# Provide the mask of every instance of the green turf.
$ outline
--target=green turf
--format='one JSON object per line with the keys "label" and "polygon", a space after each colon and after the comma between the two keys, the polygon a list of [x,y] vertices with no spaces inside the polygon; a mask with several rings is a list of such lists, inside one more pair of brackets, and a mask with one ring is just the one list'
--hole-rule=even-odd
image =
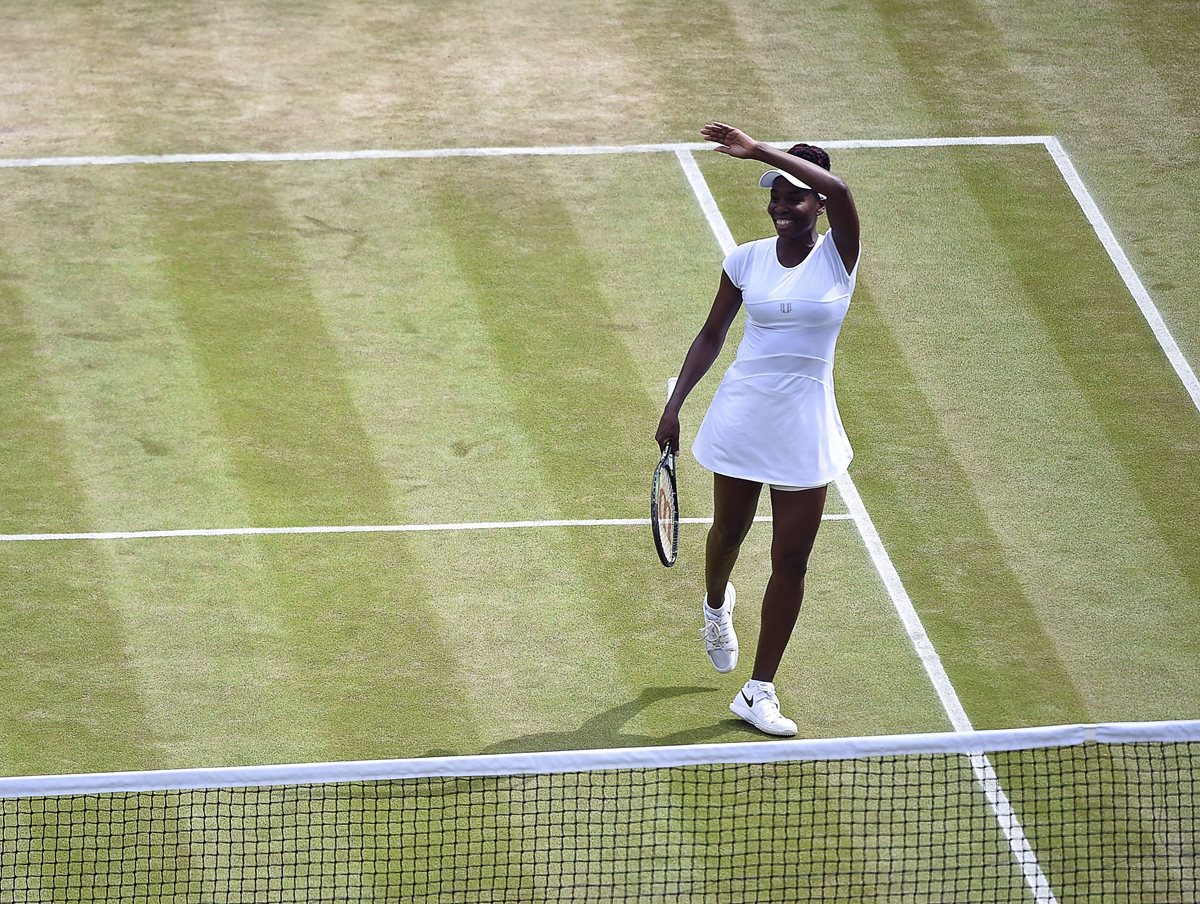
{"label": "green turf", "polygon": [[[846,151],[837,159],[858,184],[880,185],[902,164],[907,178],[861,200],[866,223],[861,281],[839,351],[839,399],[859,454],[853,472],[964,702],[980,727],[1189,716],[1197,696],[1194,604],[1200,572],[1186,545],[1200,480],[1193,451],[1200,446],[1200,420],[1043,148]],[[704,167],[738,237],[755,235],[765,216],[736,166],[717,159]],[[900,233],[870,228],[890,210],[905,210],[911,228]],[[1016,185],[1040,198],[1036,219],[1012,203]],[[994,259],[979,255],[981,247],[1000,251]]]}
{"label": "green turf", "polygon": [[[11,531],[607,517],[638,515],[661,391],[706,310],[720,257],[675,162],[666,155],[574,159],[211,166],[19,173],[15,183],[52,201],[55,178],[95,199],[86,227],[67,232],[39,270],[29,266],[62,216],[49,202],[13,240],[13,269],[24,275],[10,330],[55,413],[59,440],[48,423],[17,435],[15,454],[53,471],[14,480]],[[1175,406],[1184,425],[1188,401],[1152,345],[1051,163],[1040,148],[847,152],[840,158],[853,181],[878,181],[903,158],[910,178],[863,202],[865,216],[939,197],[936,213],[901,242],[868,228],[860,298],[848,324],[838,371],[844,409],[860,454],[855,473],[964,700],[981,726],[1131,717],[1188,713],[1192,564],[1185,554],[1187,494],[1155,483],[1166,467],[1188,486],[1187,438],[1138,403],[1149,395]],[[238,544],[236,590],[213,595],[228,649],[247,631],[253,676],[323,675],[336,657],[324,611],[337,608],[346,582],[274,542]],[[355,604],[396,622],[389,631],[452,662],[458,631],[437,621],[444,579],[407,536],[389,541],[387,567],[367,566]],[[145,596],[177,562],[97,547],[115,609],[135,624],[176,589]],[[743,237],[759,234],[762,194],[745,190],[747,168],[714,156],[703,163],[732,226]],[[613,564],[588,532],[568,532],[554,560],[569,563],[599,594]],[[1009,185],[1041,179],[1042,225],[1023,234],[1007,221]],[[356,740],[310,745],[310,727],[271,733],[326,756],[359,756]],[[528,573],[502,561],[481,572],[498,593],[526,591]],[[708,511],[705,475],[683,462],[684,514]],[[185,656],[186,645],[166,651],[152,635],[133,644],[132,659],[153,676],[161,656]],[[114,247],[97,272],[84,274],[76,262],[103,227]],[[205,685],[142,679],[159,711],[178,690],[203,697]],[[1105,376],[1133,355],[1144,361],[1128,390],[1104,392]],[[363,672],[367,697],[386,698],[395,681],[382,661]],[[1170,647],[1138,613],[1152,609],[1180,625],[1179,642]],[[684,414],[690,433],[723,363],[718,364]],[[140,216],[123,222],[114,214],[121,191],[144,198]],[[110,300],[96,329],[80,330],[99,292]],[[236,673],[236,658],[198,668],[201,675]],[[319,694],[341,725],[356,709]],[[642,217],[631,220],[619,192],[633,188]],[[987,263],[968,250],[987,246],[1007,252]],[[180,577],[207,571],[200,549]],[[666,572],[673,593],[688,593],[686,577]],[[1114,551],[1100,567],[1086,553],[1102,546]],[[1066,272],[1055,242],[1076,249]],[[47,441],[62,449],[58,459],[37,456]],[[432,731],[439,749],[458,749],[442,731]],[[72,491],[42,493],[47,478]],[[616,638],[615,650],[635,648],[636,638]],[[10,551],[23,560],[47,546]],[[187,749],[168,732],[165,750]]]}
{"label": "green turf", "polygon": [[[146,218],[128,224],[95,284],[123,283],[107,313],[109,340],[61,341],[90,303],[70,264],[74,247],[28,282],[43,304],[39,340],[52,354],[33,362],[70,432],[59,468],[84,516],[54,506],[9,530],[443,522],[540,518],[627,517],[643,512],[653,426],[665,376],[672,371],[715,282],[715,248],[672,157],[529,163],[503,160],[482,165],[495,205],[459,196],[479,180],[454,179],[454,161],[336,166],[194,167],[168,178],[153,170],[94,170],[86,174],[102,214],[119,190],[146,197]],[[93,550],[109,570],[103,585],[124,625],[117,656],[137,677],[130,703],[145,707],[157,750],[143,761],[113,756],[107,768],[339,758],[747,737],[723,716],[734,686],[698,684],[694,610],[703,528],[687,528],[684,565],[665,573],[646,554],[645,529],[575,529],[539,535],[354,535],[5,546],[3,552],[22,568],[59,549]],[[848,522],[826,527],[835,564],[815,563],[809,607],[792,659],[807,733],[829,735],[944,728],[935,699]],[[14,728],[13,771],[60,771],[104,761],[103,748],[77,763],[72,752],[39,745],[38,733]],[[616,188],[633,182],[645,186],[645,217],[611,247],[601,242],[623,215]],[[583,631],[571,657],[518,656],[496,638],[539,636],[534,652],[562,647],[552,632],[568,623]],[[750,613],[765,582],[765,537],[746,553],[740,578]],[[681,472],[687,515],[708,511],[708,487],[694,463]],[[906,677],[855,668],[869,637]],[[697,240],[671,267],[667,225],[684,222]],[[53,613],[61,591],[30,584],[28,605]],[[13,487],[14,497],[51,504],[32,477]],[[449,226],[464,211],[489,229],[457,236]],[[648,643],[641,620],[653,602],[662,643]],[[322,192],[337,174],[337,209],[353,215],[335,219]],[[33,460],[44,432],[31,434],[18,452]],[[444,702],[431,714],[422,694],[435,686]],[[551,197],[539,198],[535,185],[561,176]],[[17,248],[30,256],[40,237],[34,229]],[[676,282],[686,275],[698,287],[684,296]],[[203,204],[232,175],[235,187]],[[162,350],[147,353],[151,325]]]}
{"label": "green turf", "polygon": [[[123,615],[121,660],[138,682],[123,700],[87,704],[31,695],[24,701],[63,721],[134,719],[133,706],[156,739],[153,753],[94,746],[82,760],[41,722],[23,722],[18,708],[6,727],[13,773],[375,758],[443,753],[506,752],[752,739],[753,735],[725,710],[742,678],[716,676],[704,660],[695,623],[698,601],[676,589],[697,582],[702,533],[685,530],[682,562],[666,581],[646,551],[646,528],[614,526],[476,532],[471,535],[330,535],[114,542],[108,591]],[[947,726],[915,655],[878,586],[850,521],[825,524],[805,619],[781,677],[806,735],[822,736],[940,730]],[[30,609],[84,605],[83,575],[44,587],[22,585]],[[742,593],[751,612],[766,580],[762,542],[745,554]],[[0,552],[13,571],[46,552],[43,546],[7,544]],[[61,632],[50,622],[25,628],[49,646]],[[757,634],[752,618],[739,633],[750,650]],[[103,680],[81,668],[77,681]],[[614,577],[597,585],[597,569]]]}
{"label": "green turf", "polygon": [[474,4],[224,4],[219,12],[184,2],[97,7],[63,2],[44,4],[35,18],[16,5],[0,12],[8,52],[3,59],[4,156],[205,150],[512,145],[676,140],[691,137],[706,116],[734,120],[778,139],[1050,132],[1063,139],[1193,363],[1200,348],[1200,323],[1189,293],[1198,276],[1193,241],[1200,209],[1195,124],[1197,5],[1186,0],[1146,4],[1109,0],[1067,6],[1048,0],[928,0],[863,4],[820,0],[799,13],[786,1],[719,3],[698,10],[677,2],[607,4],[586,0],[558,4],[507,2],[502,17]]}

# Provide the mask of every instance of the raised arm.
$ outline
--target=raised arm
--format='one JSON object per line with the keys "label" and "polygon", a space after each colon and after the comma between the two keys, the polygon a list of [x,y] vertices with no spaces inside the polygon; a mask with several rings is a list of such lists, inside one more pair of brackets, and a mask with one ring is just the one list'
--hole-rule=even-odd
{"label": "raised arm", "polygon": [[708,317],[687,353],[673,392],[665,407],[655,437],[661,450],[669,440],[672,444],[672,449],[679,450],[679,412],[689,393],[708,371],[720,352],[729,328],[742,302],[742,291],[733,283],[722,269],[720,283]]}
{"label": "raised arm", "polygon": [[754,160],[796,177],[825,197],[825,209],[836,246],[848,274],[852,271],[858,259],[860,244],[860,228],[858,214],[848,185],[840,178],[816,164],[785,152],[768,144],[755,140],[740,130],[728,125],[714,122],[703,127],[700,132],[704,138],[719,145],[715,150],[736,158]]}

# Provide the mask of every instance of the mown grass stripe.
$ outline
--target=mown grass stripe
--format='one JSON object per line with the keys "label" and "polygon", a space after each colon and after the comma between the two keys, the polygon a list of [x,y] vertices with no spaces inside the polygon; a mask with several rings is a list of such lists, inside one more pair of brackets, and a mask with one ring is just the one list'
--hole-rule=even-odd
{"label": "mown grass stripe", "polygon": [[1062,145],[1056,137],[1047,140],[1047,148],[1082,210],[1108,254],[1166,356],[1196,408],[1200,410],[1200,382],[1148,292]]}
{"label": "mown grass stripe", "polygon": [[1018,134],[1033,130],[1045,134],[1053,131],[1053,124],[1036,102],[1037,90],[1027,75],[1008,58],[999,29],[980,4],[966,0],[872,0],[883,31],[908,77],[906,86],[923,100],[928,118],[936,130],[954,134],[963,128],[977,127],[979,121],[990,123],[997,131]]}
{"label": "mown grass stripe", "polygon": [[[1069,674],[1084,710],[1066,714],[1069,719],[1127,718],[1143,713],[1148,700],[1160,700],[1159,716],[1186,715],[1173,700],[1192,699],[1197,686],[1183,637],[1194,617],[1179,601],[1190,598],[1186,582],[1156,537],[1156,529],[1050,334],[1034,309],[1046,301],[1013,276],[1003,254],[980,254],[980,249],[998,248],[992,225],[971,194],[963,190],[954,154],[910,155],[906,153],[873,157],[860,199],[869,221],[886,221],[893,211],[907,211],[905,231],[875,236],[870,288],[940,433],[938,440],[967,479],[996,548],[990,553],[1017,584],[1051,645],[1043,653]],[[928,461],[918,433],[905,440],[906,407],[900,405],[878,421],[870,408],[854,405],[846,410],[873,445],[860,450],[865,466],[884,453],[894,474],[891,490],[867,496],[879,506],[882,526],[889,523],[900,499],[916,507],[910,527],[888,527],[884,535],[913,530],[911,544],[944,544],[940,569],[948,574],[941,591],[911,588],[918,599],[940,600],[941,611],[983,612],[997,623],[995,641],[959,648],[954,634],[940,634],[956,657],[1008,656],[1001,648],[1024,632],[1020,622],[1003,629],[1006,580],[994,605],[986,573],[951,593],[961,566],[955,544],[968,544],[970,530],[960,539],[953,493],[940,503],[931,500],[943,491],[936,451]],[[1014,188],[1040,198],[1044,213],[1032,222],[1014,210],[1013,226],[1030,250],[1029,269],[1045,273],[1075,266],[1076,247],[1097,249],[1053,167],[1040,153],[1018,152],[1005,159],[963,150],[995,189],[997,205],[1012,204]],[[1083,272],[1061,278],[1080,289],[1064,306],[1078,308],[1080,333],[1115,331],[1106,322],[1092,319],[1090,281],[1100,279],[1105,306],[1121,312],[1122,329],[1149,343],[1162,373],[1170,374],[1101,252],[1077,262]],[[997,725],[1062,719],[1052,694],[1019,694],[990,702]],[[875,367],[869,347],[858,346],[860,353],[842,360],[857,370]],[[1125,360],[1094,362],[1104,373],[1119,374]],[[897,166],[901,157],[909,175],[903,183],[887,181]],[[853,343],[859,310],[852,309],[844,341]],[[1075,212],[1076,223],[1064,233],[1056,221]],[[921,575],[901,563],[902,571],[917,583]],[[1036,657],[1019,667],[1036,669]]]}
{"label": "mown grass stripe", "polygon": [[[157,250],[174,291],[172,300],[200,365],[251,515],[266,527],[275,522],[349,521],[364,517],[380,523],[397,523],[392,488],[372,454],[372,446],[343,378],[340,362],[299,263],[293,231],[261,169],[182,170],[147,177],[144,202],[157,218]],[[418,687],[435,663],[454,662],[454,651],[425,609],[437,596],[409,547],[390,534],[374,543],[362,543],[333,561],[293,538],[256,537],[266,570],[265,581],[285,615],[291,656],[298,670],[311,676],[309,704],[320,712],[335,756],[406,749],[405,722],[430,722],[458,735],[473,731],[459,690],[449,678],[438,685],[441,704],[434,712],[419,698],[397,692],[398,686]],[[382,541],[389,545],[381,558],[377,546]]]}
{"label": "mown grass stripe", "polygon": [[[493,338],[474,314],[471,284],[462,278],[436,213],[441,184],[463,180],[463,161],[410,161],[354,169],[331,164],[296,167],[289,181],[275,180],[302,252],[304,265],[376,459],[391,484],[395,505],[410,523],[499,522],[525,520],[532,513],[555,515],[555,503],[538,468],[528,466],[536,451],[512,424],[519,421],[503,373],[494,363]],[[499,531],[416,531],[405,535],[420,572],[431,577],[423,605],[431,620],[425,630],[436,630],[452,644],[454,658],[406,686],[437,686],[445,674],[461,691],[476,731],[456,735],[419,722],[409,727],[418,754],[432,746],[474,753],[484,744],[554,728],[576,727],[610,699],[633,695],[609,658],[607,633],[597,625],[592,582],[574,568],[563,529]],[[562,673],[562,660],[543,651],[570,649],[571,672],[604,677],[581,685]],[[598,516],[643,510],[610,498],[592,510]],[[599,530],[593,540],[612,546],[611,531]],[[472,218],[474,205],[467,204],[457,214]]]}
{"label": "mown grass stripe", "polygon": [[[1195,554],[1195,533],[1190,524],[1200,504],[1200,421],[1188,393],[1181,392],[1177,376],[1164,360],[1161,347],[1130,304],[1097,246],[1081,247],[1073,238],[1080,232],[1080,212],[1071,205],[1045,205],[1039,234],[1059,237],[1057,244],[1029,242],[1022,228],[1023,214],[993,191],[994,168],[960,158],[958,170],[990,223],[997,247],[1054,344],[1110,446],[1175,565],[1196,598],[1200,598],[1200,559]],[[1056,189],[1057,172],[1047,166],[1019,167],[1009,163],[1011,178],[1044,197]]]}
{"label": "mown grass stripe", "polygon": [[1200,260],[1195,254],[1179,253],[1181,237],[1200,235],[1200,145],[1196,141],[1195,97],[1200,93],[1195,35],[1200,32],[1200,5],[1185,1],[1149,4],[1126,0],[1070,5],[999,0],[987,0],[993,20],[998,23],[1015,66],[1032,74],[1037,101],[1057,123],[1055,131],[1069,151],[1193,367],[1200,364],[1200,308],[1194,302],[1194,286],[1200,282]]}
{"label": "mown grass stripe", "polygon": [[[1037,608],[1024,592],[1004,555],[1004,545],[989,526],[988,513],[974,493],[972,477],[961,466],[928,399],[905,361],[904,353],[871,289],[874,277],[859,284],[853,317],[843,338],[845,414],[850,435],[861,437],[865,452],[856,463],[857,478],[887,529],[891,547],[917,597],[924,601],[925,620],[937,646],[947,652],[956,683],[968,702],[977,723],[990,728],[1010,725],[1014,717],[1060,722],[1087,719],[1089,712],[1055,653],[1055,643],[1042,627]],[[1036,712],[1018,716],[1013,707],[1015,701],[1037,702]],[[920,487],[936,487],[936,494],[920,493]],[[953,510],[953,519],[946,522],[941,513]]]}
{"label": "mown grass stripe", "polygon": [[[691,5],[683,15],[674,0],[622,0],[611,5],[613,14],[619,19],[625,43],[637,52],[631,64],[646,84],[646,103],[656,109],[667,134],[694,134],[702,124],[698,118],[719,110],[759,110],[773,108],[772,80],[763,76],[762,67],[774,65],[751,48],[738,27],[731,3],[720,2]],[[695,99],[699,90],[704,98],[705,110],[697,110]],[[672,38],[672,52],[664,53],[664,39],[669,34]],[[718,68],[711,64],[718,58],[723,62]]]}
{"label": "mown grass stripe", "polygon": [[[27,199],[14,242],[21,254],[41,262],[29,280],[39,299],[36,322],[48,390],[57,396],[59,419],[83,497],[83,524],[126,523],[129,527],[248,520],[193,360],[174,313],[151,241],[144,209],[129,200],[141,196],[141,171],[44,172],[9,177],[19,190],[14,203]],[[109,544],[97,549],[109,571],[108,595],[121,620],[127,662],[136,679],[162,763],[236,762],[292,754],[327,756],[316,726],[302,713],[293,713],[283,726],[271,714],[281,701],[294,699],[305,678],[291,669],[280,636],[281,615],[261,577],[261,560],[253,543]],[[72,216],[63,217],[58,206],[67,195]]]}
{"label": "mown grass stripe", "polygon": [[[1062,190],[1061,173],[1028,155],[1017,154],[984,162],[964,152],[951,155],[962,183],[987,218],[996,249],[1022,290],[1021,295],[1057,346],[1058,356],[1094,414],[1091,423],[1104,430],[1108,447],[1102,454],[1119,458],[1126,473],[1120,483],[1134,487],[1139,498],[1130,525],[1138,523],[1144,510],[1170,559],[1168,571],[1184,576],[1191,600],[1200,595],[1200,561],[1192,552],[1194,537],[1187,527],[1200,503],[1195,494],[1200,484],[1200,422],[1186,392],[1180,392],[1179,379],[1164,364],[1162,350],[1130,304],[1128,291],[1114,280],[1110,264],[1092,242],[1080,238],[1082,218],[1076,205],[1050,203]],[[994,26],[969,4],[946,1],[915,5],[877,3],[910,75],[910,85],[924,97],[931,120],[946,131],[957,130],[963,119],[971,119],[982,96],[994,108],[999,84],[1004,109],[1021,114],[1021,126],[1042,121],[1038,91],[1008,64]],[[1116,596],[1123,611],[1136,612],[1143,597],[1166,607],[1164,617],[1194,634],[1194,607],[1161,600],[1152,570],[1127,581],[1122,570],[1108,569],[1102,552],[1093,595],[1103,599]],[[950,58],[982,48],[978,66],[929,66],[945,49],[941,34],[929,25],[954,17],[976,34],[978,39],[956,43]],[[1159,656],[1162,639],[1132,627],[1111,641],[1118,652],[1144,642],[1145,656]],[[1092,509],[1103,511],[1116,496],[1096,485]],[[1018,201],[1038,198],[1036,227],[1030,227],[1031,206]],[[1067,613],[1086,621],[1086,608],[1071,606]],[[1097,529],[1103,545],[1124,542]],[[1071,455],[1072,476],[1086,473]],[[1082,521],[1085,511],[1075,505],[1071,516]],[[1120,514],[1099,529],[1124,522]],[[1141,545],[1141,533],[1130,541]],[[976,74],[964,81],[963,72]]]}
{"label": "mown grass stripe", "polygon": [[[159,765],[164,762],[126,653],[122,620],[108,593],[113,576],[103,555],[85,547],[4,548],[3,616],[0,620],[0,682],[6,690],[0,702],[0,772],[71,771],[111,767],[113,762]],[[0,405],[6,413],[5,429],[0,434],[0,496],[4,501],[4,517],[33,521],[52,515],[85,525],[84,493],[66,450],[70,447],[42,366],[36,329],[31,322],[35,302],[16,281],[22,262],[3,255],[0,268],[8,277],[0,280]]]}
{"label": "mown grass stripe", "polygon": [[[637,369],[627,349],[616,336],[607,304],[597,289],[597,275],[569,215],[564,198],[570,196],[571,180],[546,168],[497,162],[487,166],[485,193],[472,190],[483,176],[444,184],[434,202],[452,253],[464,278],[471,286],[475,315],[491,335],[493,360],[519,421],[516,425],[532,448],[546,488],[561,512],[618,505],[628,511],[649,503],[645,486],[630,483],[626,475],[645,473],[645,447],[659,412],[641,389]],[[613,575],[590,534],[570,533],[563,538],[575,568],[591,576],[598,588],[637,596],[628,572]],[[624,620],[611,618],[612,607],[601,604],[595,611],[610,632],[615,653],[633,675],[641,670],[630,666],[645,657],[642,642],[627,635]]]}

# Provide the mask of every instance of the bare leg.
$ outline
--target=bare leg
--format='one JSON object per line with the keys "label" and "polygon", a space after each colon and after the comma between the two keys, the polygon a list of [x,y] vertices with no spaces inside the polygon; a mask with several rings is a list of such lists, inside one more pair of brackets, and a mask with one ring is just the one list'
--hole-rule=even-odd
{"label": "bare leg", "polygon": [[756,482],[714,474],[714,521],[707,536],[705,566],[705,580],[708,603],[711,608],[718,608],[723,604],[726,586],[744,540],[753,523],[762,486]]}
{"label": "bare leg", "polygon": [[760,633],[752,676],[754,680],[772,683],[797,619],[803,598],[805,577],[809,557],[820,525],[827,493],[827,486],[801,491],[771,491],[773,519],[772,571],[763,602]]}

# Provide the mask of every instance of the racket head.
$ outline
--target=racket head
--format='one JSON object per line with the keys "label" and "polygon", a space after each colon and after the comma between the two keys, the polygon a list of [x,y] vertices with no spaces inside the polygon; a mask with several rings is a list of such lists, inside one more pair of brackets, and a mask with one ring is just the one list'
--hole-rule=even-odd
{"label": "racket head", "polygon": [[674,452],[669,442],[664,448],[652,479],[650,515],[652,533],[657,553],[664,566],[671,567],[677,560],[679,532],[679,515]]}

